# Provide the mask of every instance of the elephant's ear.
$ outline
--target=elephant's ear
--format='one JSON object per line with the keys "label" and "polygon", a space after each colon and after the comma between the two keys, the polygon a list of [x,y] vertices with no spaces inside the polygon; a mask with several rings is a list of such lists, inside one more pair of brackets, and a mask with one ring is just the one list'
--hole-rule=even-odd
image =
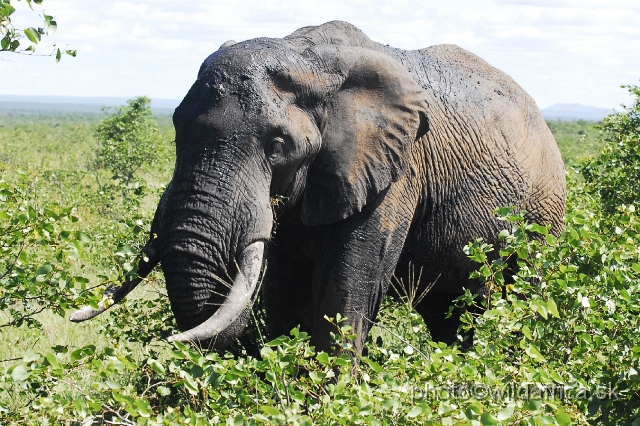
{"label": "elephant's ear", "polygon": [[302,206],[302,220],[304,224],[313,226],[335,222],[348,217],[359,211],[406,172],[413,142],[428,131],[426,115],[426,96],[424,91],[400,63],[383,53],[361,48],[333,46],[320,46],[306,53],[307,58],[328,67],[329,81],[338,81],[326,102],[321,120],[322,147],[308,169],[307,183]]}

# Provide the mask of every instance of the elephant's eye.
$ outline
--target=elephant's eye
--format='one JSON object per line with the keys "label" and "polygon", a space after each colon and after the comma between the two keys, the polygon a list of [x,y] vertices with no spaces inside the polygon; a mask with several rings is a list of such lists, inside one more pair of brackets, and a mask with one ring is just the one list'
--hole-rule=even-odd
{"label": "elephant's eye", "polygon": [[284,156],[285,145],[285,141],[282,137],[276,136],[278,137],[272,137],[269,141],[266,152],[268,159],[273,162],[276,161]]}

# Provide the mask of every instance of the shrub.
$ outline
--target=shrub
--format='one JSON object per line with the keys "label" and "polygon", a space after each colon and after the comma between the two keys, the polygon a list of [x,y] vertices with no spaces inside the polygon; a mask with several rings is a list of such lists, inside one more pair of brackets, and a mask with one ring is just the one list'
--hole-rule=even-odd
{"label": "shrub", "polygon": [[112,178],[126,187],[133,183],[135,174],[142,166],[154,164],[159,158],[159,152],[161,148],[161,140],[150,107],[150,101],[147,97],[143,96],[128,101],[128,105],[118,107],[117,112],[106,117],[96,128],[96,136],[100,143],[96,162],[100,167],[110,170],[113,174]]}
{"label": "shrub", "polygon": [[73,225],[78,219],[71,208],[66,208],[39,198],[37,179],[32,178],[26,170],[14,169],[0,164],[0,309],[2,313],[0,320],[0,334],[3,329],[24,326],[41,327],[36,315],[45,310],[50,310],[63,317],[67,309],[77,307],[79,296],[87,294],[86,289],[87,279],[72,271],[78,270],[79,253],[89,237],[81,231],[75,231]]}
{"label": "shrub", "polygon": [[624,111],[607,116],[600,128],[603,132],[604,146],[602,153],[598,156],[583,163],[581,170],[585,179],[587,191],[599,198],[602,209],[609,214],[614,213],[620,205],[638,204],[640,200],[640,86],[621,86],[627,88],[635,99],[631,107],[625,107]]}
{"label": "shrub", "polygon": [[[495,249],[479,240],[467,247],[468,256],[483,264],[474,275],[494,290],[487,311],[474,322],[469,313],[464,319],[467,328],[476,328],[474,351],[495,374],[495,368],[502,373],[502,379],[522,386],[528,383],[538,384],[541,390],[561,391],[563,409],[577,414],[575,420],[582,419],[597,424],[640,424],[640,348],[637,337],[640,327],[640,222],[633,206],[622,210],[615,224],[611,224],[609,218],[576,209],[568,213],[564,232],[557,239],[549,234],[546,228],[525,222],[523,216],[506,209],[499,211],[504,219],[509,221],[511,229],[499,235],[505,243],[498,260],[489,262],[486,253]],[[503,274],[507,262],[516,260],[519,269],[508,285]],[[535,232],[546,237],[546,245],[528,235]],[[550,399],[545,403],[550,409],[557,403]]]}
{"label": "shrub", "polygon": [[[526,223],[522,214],[507,208],[497,211],[505,225],[499,248],[477,239],[465,248],[467,255],[479,264],[474,276],[492,289],[484,314],[474,319],[470,314],[463,315],[463,331],[474,328],[475,346],[466,350],[431,341],[419,315],[411,308],[418,296],[407,290],[402,305],[386,302],[358,363],[349,355],[353,336],[349,327],[341,327],[335,338],[342,351],[338,356],[316,351],[309,344],[309,335],[297,329],[266,344],[256,337],[257,357],[204,352],[194,346],[167,343],[162,339],[176,327],[156,277],[147,278],[155,297],[134,295],[84,328],[91,335],[88,341],[20,351],[20,358],[0,363],[0,423],[5,424],[288,424],[604,424],[640,425],[640,301],[640,221],[634,204],[614,202],[616,215],[605,215],[598,207],[602,193],[583,191],[580,182],[570,181],[565,230],[556,238],[543,226]],[[10,321],[15,332],[40,325],[31,313],[50,308],[61,314],[84,296],[86,287],[76,255],[78,250],[93,263],[97,279],[111,283],[133,270],[137,249],[145,240],[151,213],[140,206],[121,205],[117,217],[89,216],[82,235],[74,212],[51,201],[37,191],[35,173],[5,168],[0,183],[0,240],[2,244],[0,302]],[[73,198],[88,203],[91,188],[79,188],[71,178],[59,181],[66,191],[86,191]],[[608,177],[605,163],[586,185]],[[458,299],[458,304],[481,303],[469,293]],[[633,129],[629,126],[627,141],[633,140]],[[40,334],[23,346],[30,348]],[[517,273],[506,267],[518,264]],[[19,330],[19,318],[27,314]],[[498,250],[497,257],[486,254]]]}

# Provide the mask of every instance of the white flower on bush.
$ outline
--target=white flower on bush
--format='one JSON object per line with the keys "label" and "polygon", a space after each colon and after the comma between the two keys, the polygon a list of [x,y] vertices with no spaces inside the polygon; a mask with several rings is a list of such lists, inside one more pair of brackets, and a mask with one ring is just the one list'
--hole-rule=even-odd
{"label": "white flower on bush", "polygon": [[609,314],[613,314],[615,311],[616,307],[616,303],[612,299],[608,299],[605,303],[605,305]]}
{"label": "white flower on bush", "polygon": [[585,296],[583,297],[579,297],[581,305],[585,308],[589,308],[590,307],[590,303],[589,298]]}

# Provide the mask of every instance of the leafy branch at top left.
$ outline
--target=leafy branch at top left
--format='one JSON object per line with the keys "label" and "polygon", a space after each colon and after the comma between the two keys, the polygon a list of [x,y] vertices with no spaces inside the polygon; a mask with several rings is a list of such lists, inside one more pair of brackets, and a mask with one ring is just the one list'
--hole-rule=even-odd
{"label": "leafy branch at top left", "polygon": [[[0,52],[9,52],[23,54],[35,54],[36,46],[44,35],[51,36],[57,31],[57,24],[51,15],[42,14],[43,22],[43,26],[38,28],[30,27],[23,29],[18,29],[14,27],[10,16],[15,12],[15,8],[10,4],[10,0],[0,0],[0,41]],[[60,61],[63,53],[60,48],[54,45],[51,53],[43,56],[55,55],[56,62]],[[74,57],[78,54],[76,50],[63,49],[65,54]],[[32,3],[41,4],[43,0],[25,0],[29,6],[33,10]]]}

